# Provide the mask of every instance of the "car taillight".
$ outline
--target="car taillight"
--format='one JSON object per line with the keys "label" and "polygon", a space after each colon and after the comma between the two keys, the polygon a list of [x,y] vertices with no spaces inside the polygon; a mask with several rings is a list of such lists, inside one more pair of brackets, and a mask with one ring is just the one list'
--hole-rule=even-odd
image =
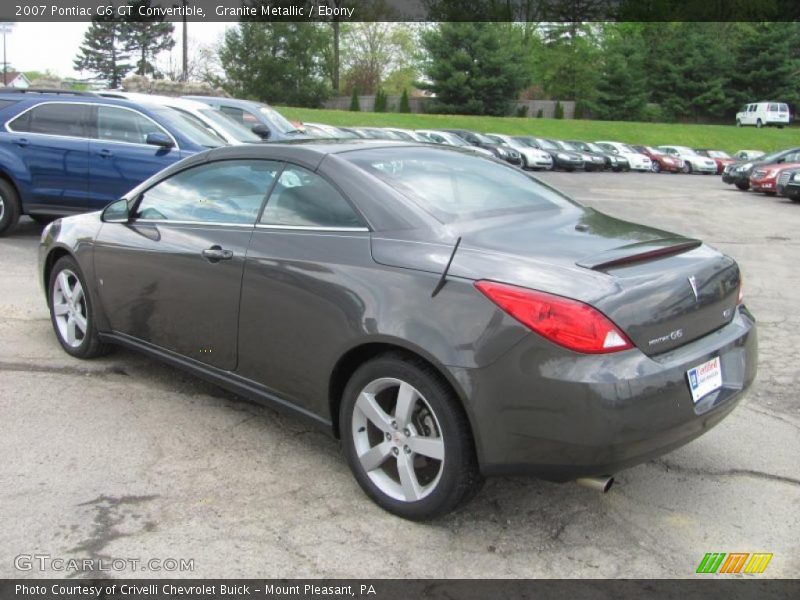
{"label": "car taillight", "polygon": [[515,286],[484,280],[475,283],[475,287],[507,313],[535,332],[555,343],[577,352],[586,353],[611,353],[632,348],[634,344],[607,317],[593,307],[576,300]]}

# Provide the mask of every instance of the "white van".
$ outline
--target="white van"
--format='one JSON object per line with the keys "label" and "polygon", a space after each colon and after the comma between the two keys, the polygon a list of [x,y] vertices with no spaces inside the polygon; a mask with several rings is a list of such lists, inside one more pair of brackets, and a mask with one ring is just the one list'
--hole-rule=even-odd
{"label": "white van", "polygon": [[779,129],[790,123],[789,109],[786,103],[764,101],[750,104],[743,106],[741,111],[736,114],[736,122],[737,126],[754,125],[759,128],[763,126],[776,125]]}

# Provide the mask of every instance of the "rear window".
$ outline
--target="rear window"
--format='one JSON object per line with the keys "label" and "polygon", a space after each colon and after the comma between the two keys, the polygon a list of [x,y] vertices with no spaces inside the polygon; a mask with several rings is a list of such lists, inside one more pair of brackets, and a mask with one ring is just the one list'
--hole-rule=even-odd
{"label": "rear window", "polygon": [[43,134],[72,137],[86,137],[85,129],[87,110],[86,105],[66,103],[53,102],[37,105],[20,115],[9,123],[9,129],[16,132],[22,132]]}
{"label": "rear window", "polygon": [[457,152],[432,148],[385,148],[354,151],[340,155],[381,180],[415,202],[441,222],[445,223],[519,212],[556,209],[574,205],[571,201],[514,168],[495,162]]}

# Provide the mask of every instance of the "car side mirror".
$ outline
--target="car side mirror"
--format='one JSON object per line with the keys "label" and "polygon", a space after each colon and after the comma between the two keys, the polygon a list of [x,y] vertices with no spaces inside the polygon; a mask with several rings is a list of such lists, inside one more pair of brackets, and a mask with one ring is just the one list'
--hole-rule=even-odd
{"label": "car side mirror", "polygon": [[166,148],[172,148],[174,144],[173,140],[168,136],[161,132],[151,132],[146,135],[145,142],[146,144]]}
{"label": "car side mirror", "polygon": [[101,221],[109,223],[127,223],[130,219],[128,200],[122,199],[109,204],[103,211],[101,217]]}
{"label": "car side mirror", "polygon": [[252,126],[251,131],[263,139],[269,139],[271,135],[271,131],[265,124],[260,123]]}

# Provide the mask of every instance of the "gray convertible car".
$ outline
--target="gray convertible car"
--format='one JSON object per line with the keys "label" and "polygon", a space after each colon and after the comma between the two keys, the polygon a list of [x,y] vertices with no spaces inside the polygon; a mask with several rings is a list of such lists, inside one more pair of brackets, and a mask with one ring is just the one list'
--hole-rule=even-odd
{"label": "gray convertible car", "polygon": [[556,481],[582,480],[606,490],[615,472],[685,444],[722,420],[736,405],[756,375],[757,344],[755,322],[742,300],[742,277],[735,261],[697,240],[618,220],[585,207],[510,165],[451,149],[401,141],[318,141],[218,148],[183,160],[146,181],[103,211],[60,219],[43,230],[40,251],[40,274],[58,341],[73,357],[92,358],[122,344],[189,371],[243,395],[309,420],[341,440],[348,463],[363,490],[383,508],[412,520],[445,514],[475,494],[484,476],[525,473]]}

